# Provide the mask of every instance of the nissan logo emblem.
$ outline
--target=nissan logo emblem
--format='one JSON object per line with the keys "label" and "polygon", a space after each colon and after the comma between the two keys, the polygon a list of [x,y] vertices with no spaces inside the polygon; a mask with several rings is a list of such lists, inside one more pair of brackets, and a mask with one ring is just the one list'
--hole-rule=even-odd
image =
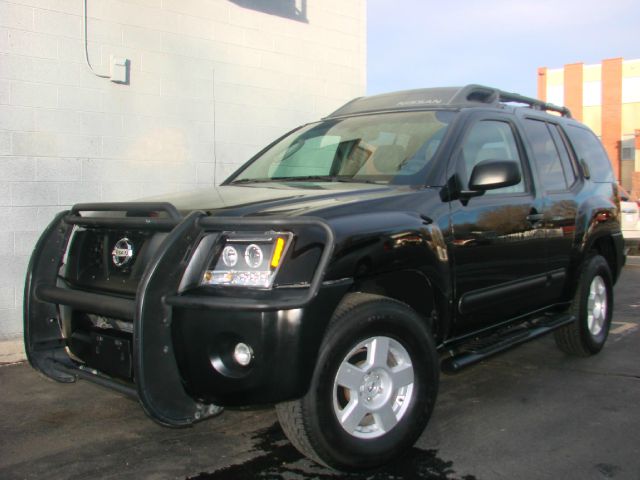
{"label": "nissan logo emblem", "polygon": [[117,267],[123,267],[129,264],[132,260],[134,252],[132,243],[128,238],[124,237],[116,242],[112,251],[112,258],[113,264]]}

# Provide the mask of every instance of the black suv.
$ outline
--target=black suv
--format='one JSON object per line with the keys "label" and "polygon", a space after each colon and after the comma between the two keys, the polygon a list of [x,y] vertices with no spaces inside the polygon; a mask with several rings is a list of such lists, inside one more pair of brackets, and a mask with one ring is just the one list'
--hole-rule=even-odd
{"label": "black suv", "polygon": [[58,215],[43,234],[29,264],[24,305],[26,350],[32,366],[60,383],[86,379],[137,397],[148,416],[163,425],[184,426],[221,412],[222,408],[275,403],[280,424],[293,444],[310,459],[340,470],[380,466],[409,447],[425,428],[435,403],[440,371],[451,372],[553,330],[559,349],[582,357],[598,353],[607,339],[613,308],[612,288],[625,261],[617,187],[608,158],[594,133],[573,119],[567,109],[492,88],[474,85],[462,88],[422,89],[355,99],[321,121],[295,129],[263,150],[218,187],[146,202],[80,204]]}

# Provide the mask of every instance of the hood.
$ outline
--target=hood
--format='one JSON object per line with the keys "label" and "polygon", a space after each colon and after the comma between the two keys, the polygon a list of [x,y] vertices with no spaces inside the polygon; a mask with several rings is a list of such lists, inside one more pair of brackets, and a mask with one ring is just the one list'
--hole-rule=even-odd
{"label": "hood", "polygon": [[413,191],[411,187],[352,183],[316,183],[307,182],[294,184],[288,183],[281,183],[230,185],[204,188],[189,192],[170,194],[143,199],[139,201],[160,202],[170,202],[183,214],[196,210],[202,210],[211,215],[222,216],[285,215],[310,215],[317,214],[321,216],[320,211],[334,207],[343,206],[348,203],[380,199],[400,193]]}

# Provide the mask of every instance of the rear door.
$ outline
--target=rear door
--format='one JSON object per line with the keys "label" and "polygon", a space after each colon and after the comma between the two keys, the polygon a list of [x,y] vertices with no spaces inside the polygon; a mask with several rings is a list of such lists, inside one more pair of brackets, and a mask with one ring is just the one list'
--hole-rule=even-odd
{"label": "rear door", "polygon": [[577,165],[563,130],[554,122],[528,117],[522,121],[530,151],[531,162],[536,170],[541,192],[544,198],[544,214],[543,223],[545,231],[546,241],[548,272],[553,282],[549,287],[550,302],[560,299],[570,263],[576,232],[576,221],[578,204],[576,200],[581,185],[577,171]]}
{"label": "rear door", "polygon": [[491,325],[534,310],[545,303],[546,269],[544,230],[542,226],[543,212],[543,198],[537,193],[518,127],[512,116],[507,114],[475,112],[471,117],[453,157],[453,175],[462,190],[467,190],[470,175],[474,166],[484,160],[509,160],[519,164],[522,178],[518,185],[485,192],[484,195],[464,200],[451,200],[451,237],[450,248],[455,274],[454,280],[456,320],[455,333],[459,335]]}

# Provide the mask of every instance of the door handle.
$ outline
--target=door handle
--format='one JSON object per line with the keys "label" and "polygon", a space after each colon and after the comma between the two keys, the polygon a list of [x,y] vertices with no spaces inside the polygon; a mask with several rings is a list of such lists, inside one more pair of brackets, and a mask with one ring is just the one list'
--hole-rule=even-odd
{"label": "door handle", "polygon": [[527,222],[532,223],[530,224],[534,225],[537,223],[541,222],[544,217],[543,213],[538,213],[538,209],[532,206],[530,211],[529,209],[529,215],[527,215]]}

